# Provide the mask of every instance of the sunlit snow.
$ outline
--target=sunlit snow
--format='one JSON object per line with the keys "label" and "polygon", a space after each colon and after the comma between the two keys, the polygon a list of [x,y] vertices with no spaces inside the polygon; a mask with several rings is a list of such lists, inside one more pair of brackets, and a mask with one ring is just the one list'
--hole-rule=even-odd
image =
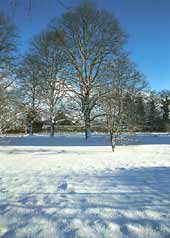
{"label": "sunlit snow", "polygon": [[31,137],[27,136],[9,136],[0,138],[0,237],[7,238],[107,238],[166,238],[170,237],[170,134],[140,134],[135,136],[129,141],[130,145],[116,147],[116,152],[112,153],[109,145],[109,141],[107,137],[103,135],[95,135],[86,142],[83,135],[82,134],[51,137],[36,135]]}

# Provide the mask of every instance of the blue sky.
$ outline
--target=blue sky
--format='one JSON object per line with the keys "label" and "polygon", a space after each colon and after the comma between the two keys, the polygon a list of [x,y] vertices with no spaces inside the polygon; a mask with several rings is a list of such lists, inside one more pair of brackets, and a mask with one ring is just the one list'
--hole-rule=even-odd
{"label": "blue sky", "polygon": [[[124,31],[128,32],[129,40],[125,47],[131,53],[131,59],[137,64],[139,68],[146,76],[151,88],[154,90],[170,89],[170,0],[94,0],[99,8],[105,8],[114,13],[118,19]],[[14,14],[10,5],[11,0],[0,0],[0,9],[13,18],[13,20],[16,24],[21,37],[20,49],[23,51],[27,48],[29,41],[35,33],[36,34],[46,27],[46,26],[51,19],[62,14],[65,9],[59,4],[57,4],[57,0],[33,0],[31,16],[28,16],[27,5],[28,0],[16,0],[18,4]],[[80,0],[59,0],[68,6],[76,3]]]}

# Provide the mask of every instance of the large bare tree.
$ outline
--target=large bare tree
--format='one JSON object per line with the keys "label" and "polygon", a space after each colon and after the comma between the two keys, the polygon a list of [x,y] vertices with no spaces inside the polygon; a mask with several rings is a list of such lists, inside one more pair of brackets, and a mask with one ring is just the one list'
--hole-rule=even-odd
{"label": "large bare tree", "polygon": [[79,104],[80,109],[83,116],[85,129],[86,138],[88,138],[90,133],[91,116],[92,112],[95,107],[97,102],[101,97],[99,90],[102,87],[107,83],[107,71],[108,61],[115,57],[118,52],[121,48],[126,38],[125,34],[121,31],[119,23],[111,13],[104,10],[98,10],[93,4],[83,2],[78,6],[73,9],[68,11],[59,19],[54,20],[51,25],[53,30],[57,32],[60,31],[62,46],[67,59],[67,64],[65,68],[65,76],[67,80],[67,84],[72,96],[74,95]]}

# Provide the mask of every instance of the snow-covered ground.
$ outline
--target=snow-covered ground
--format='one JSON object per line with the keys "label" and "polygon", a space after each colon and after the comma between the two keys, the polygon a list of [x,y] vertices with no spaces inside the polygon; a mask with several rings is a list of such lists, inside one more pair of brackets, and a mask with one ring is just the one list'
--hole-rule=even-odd
{"label": "snow-covered ground", "polygon": [[54,139],[47,136],[34,136],[32,137],[22,136],[0,137],[0,237],[7,238],[123,238],[170,238],[170,135],[166,134],[139,134],[129,141],[131,145],[125,146],[118,146],[113,154],[109,145],[108,137],[101,135],[95,135],[86,142],[83,135],[74,135],[56,136]]}

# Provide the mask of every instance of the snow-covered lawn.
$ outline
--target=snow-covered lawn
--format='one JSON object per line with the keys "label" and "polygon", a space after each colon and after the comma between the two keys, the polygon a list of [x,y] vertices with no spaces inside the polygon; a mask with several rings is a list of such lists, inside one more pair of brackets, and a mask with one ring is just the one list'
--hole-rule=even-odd
{"label": "snow-covered lawn", "polygon": [[106,136],[95,135],[86,142],[83,135],[67,136],[56,136],[54,139],[47,136],[37,136],[29,137],[23,136],[1,137],[0,140],[0,237],[7,238],[104,238],[170,238],[170,135],[166,134],[139,134],[131,141],[131,145],[117,147],[115,153],[112,153]]}

